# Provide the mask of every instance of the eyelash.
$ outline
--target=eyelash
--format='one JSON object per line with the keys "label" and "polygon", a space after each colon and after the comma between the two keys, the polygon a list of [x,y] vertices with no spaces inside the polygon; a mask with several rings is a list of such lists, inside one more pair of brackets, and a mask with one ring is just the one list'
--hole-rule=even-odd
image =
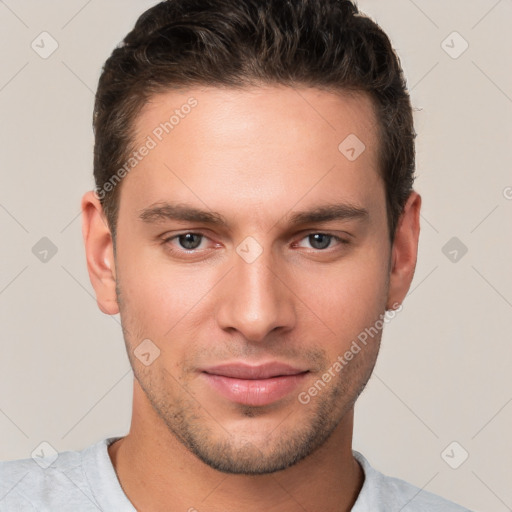
{"label": "eyelash", "polygon": [[[169,252],[174,253],[178,252],[181,255],[188,255],[193,256],[205,249],[188,249],[180,248],[178,249],[171,247],[170,242],[188,234],[200,236],[202,242],[207,236],[201,233],[190,231],[186,231],[164,239],[163,243],[169,246]],[[329,237],[337,242],[341,245],[346,245],[350,244],[350,241],[332,233],[320,231],[311,231],[303,236],[300,240],[301,241],[310,236],[318,234],[324,235]],[[321,253],[323,252],[328,253],[331,246],[324,249],[317,249],[311,248],[311,251]]]}

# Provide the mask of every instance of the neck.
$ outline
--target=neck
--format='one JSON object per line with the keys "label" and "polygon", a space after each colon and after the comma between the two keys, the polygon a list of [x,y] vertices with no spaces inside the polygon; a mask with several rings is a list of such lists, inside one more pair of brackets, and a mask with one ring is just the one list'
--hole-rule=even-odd
{"label": "neck", "polygon": [[350,511],[362,487],[364,476],[362,469],[352,455],[353,408],[348,412],[326,442],[314,452],[290,468],[270,474],[253,476],[222,473],[206,465],[181,444],[165,425],[147,402],[141,389],[135,381],[133,417],[129,434],[111,445],[108,451],[123,490],[137,510],[156,512],[162,511],[217,512],[242,509],[248,512],[302,512],[306,510],[322,510],[335,512]]}

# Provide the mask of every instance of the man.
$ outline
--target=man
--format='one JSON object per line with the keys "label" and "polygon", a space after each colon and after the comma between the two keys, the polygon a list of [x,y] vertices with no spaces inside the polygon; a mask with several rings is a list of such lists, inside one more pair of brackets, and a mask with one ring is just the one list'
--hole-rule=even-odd
{"label": "man", "polygon": [[127,349],[135,377],[131,428],[128,436],[104,440],[80,452],[66,452],[44,470],[29,460],[1,464],[2,510],[203,511],[461,511],[466,509],[373,469],[363,455],[352,450],[353,405],[373,372],[384,324],[399,310],[415,273],[421,198],[413,189],[414,137],[411,108],[400,65],[384,32],[347,0],[167,0],[146,11],[105,64],[99,83],[94,113],[96,190],[83,195],[83,232],[89,273],[101,312],[120,315]]}

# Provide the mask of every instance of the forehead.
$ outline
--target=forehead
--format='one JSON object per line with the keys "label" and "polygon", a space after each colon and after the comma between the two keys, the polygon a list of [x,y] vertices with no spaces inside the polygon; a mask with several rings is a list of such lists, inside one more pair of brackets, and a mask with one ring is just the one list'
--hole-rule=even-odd
{"label": "forehead", "polygon": [[[315,88],[304,88],[280,86],[265,87],[223,88],[206,87],[193,89],[169,91],[152,96],[141,110],[134,123],[135,140],[141,142],[150,133],[159,141],[172,133],[176,139],[182,131],[188,133],[187,127],[195,130],[195,138],[188,143],[219,142],[225,147],[229,141],[234,145],[238,142],[247,149],[252,136],[257,133],[261,142],[284,143],[284,139],[277,140],[273,138],[275,134],[288,135],[285,142],[293,144],[293,135],[309,138],[313,143],[323,138],[326,148],[331,147],[339,138],[354,133],[364,140],[369,150],[373,153],[377,125],[373,102],[367,93],[345,91],[331,92]],[[167,131],[163,126],[167,123]],[[181,122],[188,118],[187,123]]]}
{"label": "forehead", "polygon": [[125,204],[135,211],[157,202],[172,200],[238,215],[262,209],[270,214],[278,214],[277,207],[291,209],[298,201],[303,206],[313,205],[319,198],[332,203],[342,201],[356,205],[384,197],[378,170],[378,129],[372,101],[366,94],[334,93],[314,88],[297,88],[278,86],[236,89],[200,88],[165,92],[152,97],[141,111],[134,124],[135,149],[149,147],[123,181],[121,207]]}

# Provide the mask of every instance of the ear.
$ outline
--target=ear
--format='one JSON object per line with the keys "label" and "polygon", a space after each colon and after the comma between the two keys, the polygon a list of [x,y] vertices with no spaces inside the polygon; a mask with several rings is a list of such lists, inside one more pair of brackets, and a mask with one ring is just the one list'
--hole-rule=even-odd
{"label": "ear", "polygon": [[386,309],[396,309],[398,304],[402,303],[410,287],[414,274],[417,259],[418,243],[420,228],[419,222],[421,202],[421,196],[414,191],[412,191],[405,205],[397,226],[391,254],[389,287],[387,304]]}
{"label": "ear", "polygon": [[116,277],[112,235],[108,227],[101,204],[92,190],[83,195],[81,203],[82,213],[82,232],[84,241],[89,278],[95,290],[98,307],[104,314],[113,315],[119,312],[116,294]]}

